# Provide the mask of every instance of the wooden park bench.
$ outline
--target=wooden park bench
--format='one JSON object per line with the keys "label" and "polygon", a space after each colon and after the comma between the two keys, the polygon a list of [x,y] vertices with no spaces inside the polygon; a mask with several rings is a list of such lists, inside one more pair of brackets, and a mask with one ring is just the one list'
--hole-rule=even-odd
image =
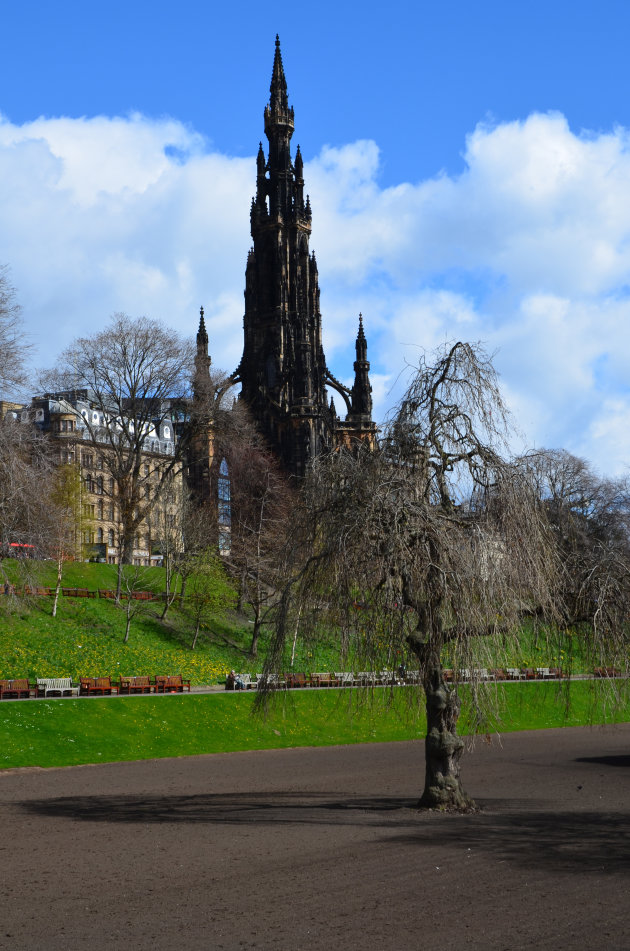
{"label": "wooden park bench", "polygon": [[80,696],[101,695],[111,695],[118,692],[118,686],[111,683],[111,677],[98,677],[94,678],[84,677],[80,677]]}
{"label": "wooden park bench", "polygon": [[337,686],[337,680],[335,676],[328,672],[310,673],[310,686],[315,687],[326,687]]}
{"label": "wooden park bench", "polygon": [[[406,684],[412,685],[416,685],[421,683],[420,671],[416,670],[406,670],[404,676],[404,680]],[[444,677],[447,681],[447,674],[449,674],[452,681],[452,671],[444,670]]]}
{"label": "wooden park bench", "polygon": [[286,675],[287,687],[292,688],[304,688],[308,686],[308,681],[305,673],[289,673]]}
{"label": "wooden park bench", "polygon": [[378,681],[381,685],[386,686],[391,686],[398,685],[399,681],[399,676],[393,671],[384,669],[379,672],[378,677]]}
{"label": "wooden park bench", "polygon": [[[230,675],[226,679],[226,690],[253,689],[257,687],[256,677],[252,682],[252,675],[249,673],[238,673],[234,675],[234,680],[232,681]],[[238,686],[239,682],[242,686]]]}
{"label": "wooden park bench", "polygon": [[286,689],[287,685],[287,681],[283,676],[274,673],[266,674],[261,673],[256,675],[256,688],[260,690],[267,689],[271,690]]}
{"label": "wooden park bench", "polygon": [[62,696],[79,696],[79,686],[73,686],[71,678],[66,678],[38,678],[36,682],[37,684],[37,697],[44,697],[57,695]]}
{"label": "wooden park bench", "polygon": [[86,588],[66,588],[62,587],[62,593],[64,597],[87,598],[97,598],[97,592]]}
{"label": "wooden park bench", "polygon": [[377,681],[375,673],[370,671],[360,671],[355,674],[355,685],[363,687],[371,686],[375,686]]}
{"label": "wooden park bench", "polygon": [[155,689],[157,693],[182,693],[185,689],[190,693],[190,680],[183,680],[181,674],[172,676],[158,675],[155,678]]}
{"label": "wooden park bench", "polygon": [[351,672],[335,672],[334,675],[337,681],[339,686],[344,687],[352,687],[354,684],[354,674]]}
{"label": "wooden park bench", "polygon": [[7,679],[5,680],[0,680],[0,699],[15,699],[30,698],[32,686],[27,679]]}
{"label": "wooden park bench", "polygon": [[142,693],[150,693],[156,689],[154,684],[151,683],[148,676],[121,676],[118,691],[120,695],[128,695]]}

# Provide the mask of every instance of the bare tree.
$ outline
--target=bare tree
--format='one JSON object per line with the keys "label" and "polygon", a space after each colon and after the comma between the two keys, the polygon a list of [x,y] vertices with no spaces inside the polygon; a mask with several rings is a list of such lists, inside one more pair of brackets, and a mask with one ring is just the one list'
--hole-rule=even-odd
{"label": "bare tree", "polygon": [[[120,522],[119,564],[131,563],[136,532],[181,465],[190,434],[187,416],[194,363],[194,349],[191,343],[149,318],[133,319],[123,314],[116,314],[105,330],[91,337],[78,339],[63,353],[58,370],[47,376],[47,382],[62,391],[83,397],[92,410],[84,413],[77,410],[77,426],[83,429],[104,469],[110,473]],[[179,438],[174,439],[177,426]]]}
{"label": "bare tree", "polygon": [[0,267],[0,390],[7,390],[12,391],[20,387],[25,383],[26,375],[24,363],[30,348],[25,336],[21,314],[21,308],[16,299],[16,293],[8,278],[8,269],[6,265]]}
{"label": "bare tree", "polygon": [[[403,399],[386,428],[378,451],[338,451],[316,462],[304,492],[309,517],[306,525],[309,556],[284,591],[275,640],[266,668],[273,669],[293,631],[296,615],[320,622],[322,613],[332,617],[342,633],[342,651],[373,665],[398,657],[417,664],[425,695],[427,722],[425,783],[421,806],[466,808],[472,805],[460,782],[459,763],[464,743],[457,733],[460,700],[458,690],[458,673],[479,663],[479,648],[492,633],[520,635],[522,614],[553,610],[555,560],[553,542],[542,508],[522,469],[508,462],[508,420],[491,360],[480,345],[457,343],[440,350],[431,361],[422,360]],[[474,708],[481,714],[481,686],[473,680],[471,687]],[[453,684],[445,682],[443,665],[446,654],[455,672]]]}
{"label": "bare tree", "polygon": [[630,615],[630,486],[627,478],[601,478],[587,462],[563,450],[540,450],[527,454],[520,462],[527,470],[543,503],[554,533],[563,566],[561,600],[564,627],[579,628],[581,645],[595,665],[628,665],[628,641],[627,620]]}
{"label": "bare tree", "polygon": [[[123,640],[124,645],[128,643],[132,624],[136,617],[147,613],[148,601],[144,599],[144,594],[149,590],[143,586],[146,581],[146,576],[138,565],[121,565],[118,573],[121,589],[122,599],[124,603],[122,606],[125,612],[125,632]],[[143,594],[142,598],[137,595]]]}
{"label": "bare tree", "polygon": [[80,475],[77,466],[67,464],[58,467],[52,473],[49,501],[50,507],[47,520],[48,528],[45,547],[57,564],[57,571],[55,591],[52,609],[52,617],[56,617],[62,582],[64,563],[76,556],[78,543],[83,537],[84,530],[88,527],[82,509]]}
{"label": "bare tree", "polygon": [[6,551],[12,543],[22,543],[39,547],[44,527],[48,522],[47,514],[49,502],[50,476],[52,468],[48,455],[46,441],[33,429],[8,416],[0,422],[0,526],[3,547]]}
{"label": "bare tree", "polygon": [[285,576],[286,536],[290,521],[290,515],[297,502],[295,491],[272,454],[256,444],[256,438],[233,440],[226,452],[231,480],[231,539],[229,560],[240,580],[240,600],[249,603],[253,613],[253,627],[250,653],[252,657],[257,656],[259,640],[263,623],[276,602]]}

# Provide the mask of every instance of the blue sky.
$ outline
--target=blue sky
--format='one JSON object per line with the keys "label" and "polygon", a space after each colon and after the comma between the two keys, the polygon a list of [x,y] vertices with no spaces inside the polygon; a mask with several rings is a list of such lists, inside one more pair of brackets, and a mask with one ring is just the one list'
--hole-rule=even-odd
{"label": "blue sky", "polygon": [[200,303],[206,308],[214,363],[230,371],[240,358],[244,266],[249,245],[248,212],[277,31],[280,35],[287,78],[313,206],[313,246],[318,256],[326,353],[334,374],[349,378],[358,311],[365,315],[378,417],[382,417],[400,390],[399,372],[419,349],[457,338],[482,339],[492,349],[526,446],[565,447],[592,460],[603,473],[625,472],[630,461],[630,172],[627,64],[630,6],[626,0],[426,2],[282,4],[134,3],[26,3],[3,11],[4,47],[0,70],[0,260],[9,264],[40,365],[76,336],[98,330],[113,311],[152,315],[187,333],[194,332]]}

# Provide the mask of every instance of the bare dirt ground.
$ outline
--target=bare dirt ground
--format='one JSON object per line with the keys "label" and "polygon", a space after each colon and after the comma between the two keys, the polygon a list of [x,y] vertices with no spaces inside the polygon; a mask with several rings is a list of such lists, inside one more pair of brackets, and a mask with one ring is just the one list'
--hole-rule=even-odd
{"label": "bare dirt ground", "polygon": [[462,763],[466,787],[484,808],[480,814],[460,816],[416,812],[414,805],[422,786],[422,743],[404,743],[230,754],[47,770],[17,770],[0,773],[0,948],[5,949],[247,949],[456,949],[630,949],[630,723],[617,727],[555,730],[507,735],[489,745],[481,741]]}

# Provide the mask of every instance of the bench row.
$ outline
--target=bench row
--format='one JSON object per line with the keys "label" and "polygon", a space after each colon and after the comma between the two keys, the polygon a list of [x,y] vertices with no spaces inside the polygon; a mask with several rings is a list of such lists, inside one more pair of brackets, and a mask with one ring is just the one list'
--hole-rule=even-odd
{"label": "bench row", "polygon": [[[55,595],[55,588],[36,586],[17,587],[8,583],[0,586],[0,594],[31,597],[35,596],[50,597]],[[111,600],[116,599],[116,591],[107,589],[94,589],[62,587],[60,591],[64,597],[78,598],[101,598]],[[168,595],[164,592],[155,592],[143,590],[120,593],[122,601],[128,598],[135,600],[162,601],[169,597],[181,600],[181,595]]]}
{"label": "bench row", "polygon": [[112,695],[114,694],[127,695],[145,693],[180,693],[186,690],[190,693],[190,680],[184,680],[181,675],[157,675],[152,678],[143,676],[133,677],[121,676],[118,682],[113,682],[111,677],[81,677],[78,684],[73,684],[71,678],[38,678],[34,684],[25,679],[0,680],[0,699],[21,699],[33,697]]}
{"label": "bench row", "polygon": [[[417,684],[421,682],[419,671],[400,670],[396,672],[389,670],[383,670],[379,672],[329,672],[269,674],[266,683],[271,689],[321,687],[391,686]],[[463,669],[458,672],[452,669],[444,669],[445,682],[493,681],[562,679],[569,676],[560,668],[542,668],[470,669]],[[226,690],[241,689],[257,689],[265,684],[265,674],[241,674],[228,675],[226,682]]]}

